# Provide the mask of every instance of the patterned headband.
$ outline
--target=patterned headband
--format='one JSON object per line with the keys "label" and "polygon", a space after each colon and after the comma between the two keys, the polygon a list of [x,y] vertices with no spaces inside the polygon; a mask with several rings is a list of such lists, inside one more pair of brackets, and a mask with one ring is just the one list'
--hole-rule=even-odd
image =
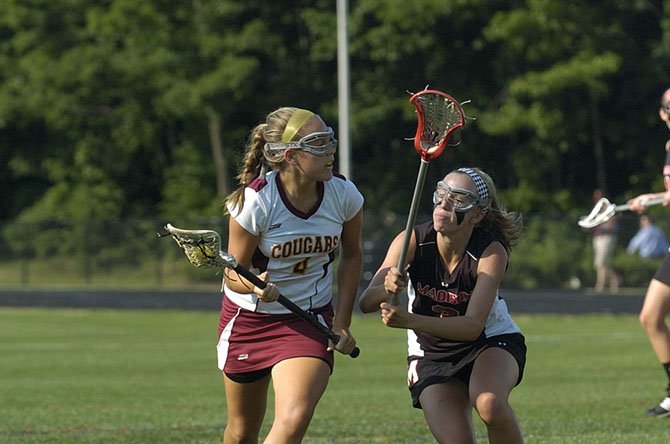
{"label": "patterned headband", "polygon": [[484,212],[488,211],[489,196],[489,192],[486,183],[479,174],[472,169],[463,167],[465,168],[459,168],[457,172],[465,173],[471,178],[475,185],[477,189],[477,193],[479,197],[480,202],[480,206]]}

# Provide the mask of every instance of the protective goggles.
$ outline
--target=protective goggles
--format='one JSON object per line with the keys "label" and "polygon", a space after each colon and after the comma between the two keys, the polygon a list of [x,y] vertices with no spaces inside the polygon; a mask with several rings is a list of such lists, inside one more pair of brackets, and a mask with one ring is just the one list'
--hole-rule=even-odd
{"label": "protective goggles", "polygon": [[329,156],[335,154],[337,146],[337,140],[335,139],[333,130],[329,127],[326,132],[315,132],[302,137],[299,141],[268,143],[265,144],[265,150],[267,151],[291,149],[297,149],[306,151],[317,156]]}
{"label": "protective goggles", "polygon": [[433,202],[436,206],[446,200],[451,208],[459,212],[465,212],[475,207],[480,205],[480,197],[475,193],[466,189],[452,188],[443,181],[439,181],[433,195]]}

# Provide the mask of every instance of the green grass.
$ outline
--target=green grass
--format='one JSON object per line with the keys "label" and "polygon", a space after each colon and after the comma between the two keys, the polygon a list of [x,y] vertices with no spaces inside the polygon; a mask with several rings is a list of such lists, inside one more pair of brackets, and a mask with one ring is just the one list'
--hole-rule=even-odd
{"label": "green grass", "polygon": [[[225,424],[225,404],[223,386],[215,361],[217,312],[16,309],[0,308],[0,443],[219,443]],[[668,443],[670,421],[645,418],[642,411],[660,398],[665,382],[659,365],[635,316],[526,316],[515,317],[526,333],[529,351],[525,379],[513,393],[511,401],[519,417],[527,443],[610,443]],[[304,443],[433,443],[420,411],[411,408],[405,384],[405,353],[404,332],[383,327],[375,316],[358,316],[352,326],[362,351],[358,360],[338,355],[333,377],[309,429]],[[487,442],[485,430],[476,416],[478,442]],[[262,432],[267,433],[273,417],[270,408]]]}
{"label": "green grass", "polygon": [[111,265],[95,264],[95,257],[88,260],[89,268],[82,266],[81,260],[70,258],[32,259],[28,261],[5,261],[0,264],[0,286],[4,289],[48,289],[61,288],[66,290],[83,289],[110,289],[114,290],[129,289],[211,289],[220,284],[221,276],[214,271],[193,268],[181,255],[174,258],[163,258],[159,261],[144,261],[134,265],[121,264]]}

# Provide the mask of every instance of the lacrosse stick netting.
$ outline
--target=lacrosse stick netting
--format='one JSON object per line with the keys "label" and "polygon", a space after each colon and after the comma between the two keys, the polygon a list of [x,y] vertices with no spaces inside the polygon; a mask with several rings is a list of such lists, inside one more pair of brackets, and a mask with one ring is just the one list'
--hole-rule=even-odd
{"label": "lacrosse stick netting", "polygon": [[221,268],[230,267],[231,263],[225,259],[229,259],[222,254],[220,235],[216,231],[210,230],[187,230],[179,229],[169,224],[164,227],[185,254],[190,263],[197,267],[206,268]]}
{"label": "lacrosse stick netting", "polygon": [[434,90],[424,90],[411,96],[410,101],[415,107],[417,115],[417,128],[414,140],[414,147],[423,160],[429,161],[438,157],[445,148],[449,138],[454,131],[465,124],[465,116],[460,104],[448,94]]}

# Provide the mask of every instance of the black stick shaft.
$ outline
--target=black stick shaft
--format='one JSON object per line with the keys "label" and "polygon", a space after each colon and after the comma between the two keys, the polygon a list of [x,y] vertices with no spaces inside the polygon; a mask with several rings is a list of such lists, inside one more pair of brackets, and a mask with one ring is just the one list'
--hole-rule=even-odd
{"label": "black stick shaft", "polygon": [[[300,308],[300,307],[284,296],[280,294],[277,302],[307,322],[320,331],[325,335],[335,344],[339,343],[340,336],[335,333],[322,323],[314,316]],[[249,270],[238,264],[233,268],[237,273],[245,278],[259,288],[264,289],[268,285]],[[356,346],[349,355],[353,358],[356,358],[360,353],[360,349]]]}
{"label": "black stick shaft", "polygon": [[[403,279],[405,279],[405,262],[408,251],[413,228],[415,223],[426,174],[429,162],[421,158],[420,166],[411,203],[406,226],[404,239],[397,265],[398,271],[403,275]],[[389,299],[389,303],[393,305],[397,305],[400,303],[398,294],[392,294]]]}

